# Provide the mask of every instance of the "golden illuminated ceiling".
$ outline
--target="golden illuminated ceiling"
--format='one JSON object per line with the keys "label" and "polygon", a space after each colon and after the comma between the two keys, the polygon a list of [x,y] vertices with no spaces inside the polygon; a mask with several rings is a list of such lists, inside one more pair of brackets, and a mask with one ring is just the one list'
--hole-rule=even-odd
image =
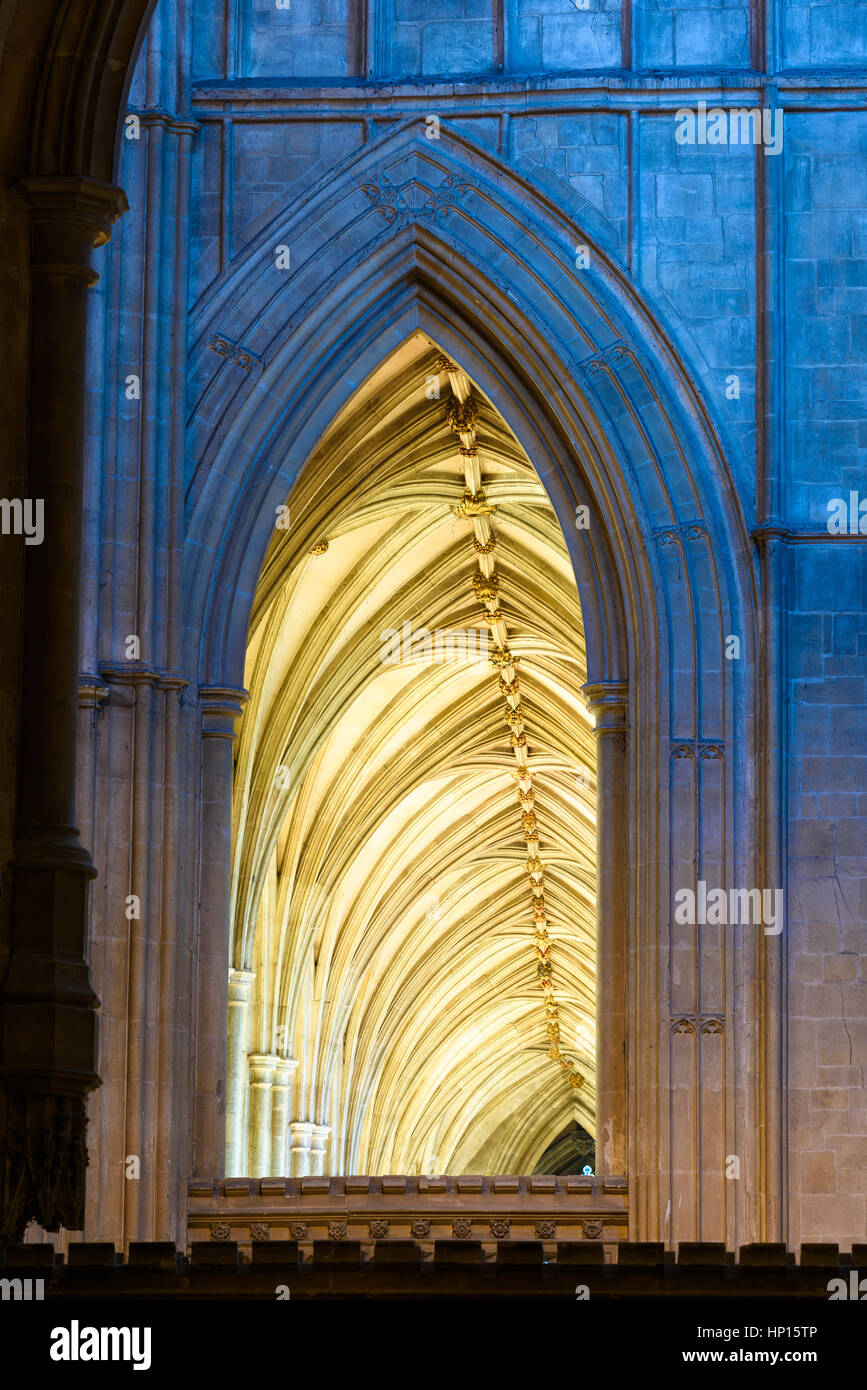
{"label": "golden illuminated ceiling", "polygon": [[[234,965],[256,971],[250,1051],[298,1059],[291,1118],[331,1126],[327,1166],[332,1173],[531,1172],[546,1148],[573,1119],[594,1132],[594,767],[592,723],[579,692],[585,679],[584,641],[574,577],[558,522],[537,474],[503,421],[474,387],[478,448],[486,498],[495,507],[500,604],[520,676],[563,1055],[585,1082],[577,1089],[547,1052],[545,997],[540,985],[516,765],[498,672],[473,644],[479,632],[495,647],[472,584],[478,569],[473,523],[454,514],[466,487],[461,441],[449,425],[450,377],[437,369],[439,349],[417,334],[360,387],[300,475],[268,552],[253,609],[245,680],[250,693],[238,747],[234,820]],[[469,631],[470,656],[446,659],[454,633]]]}

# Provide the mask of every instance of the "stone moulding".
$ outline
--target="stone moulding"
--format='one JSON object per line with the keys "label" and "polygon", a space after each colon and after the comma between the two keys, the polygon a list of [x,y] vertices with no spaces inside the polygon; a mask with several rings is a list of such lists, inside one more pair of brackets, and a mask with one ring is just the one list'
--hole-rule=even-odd
{"label": "stone moulding", "polygon": [[617,1242],[629,1235],[626,1178],[578,1175],[490,1176],[458,1175],[430,1179],[415,1176],[290,1178],[193,1180],[189,1185],[189,1239],[213,1239],[213,1229],[244,1246],[261,1240],[266,1229],[270,1240],[292,1239],[311,1244],[321,1241],[436,1241],[474,1238],[493,1243],[525,1240],[562,1241],[593,1239]]}
{"label": "stone moulding", "polygon": [[[209,537],[226,536],[218,563],[200,561],[191,581],[206,667],[229,680],[220,663],[231,657],[232,679],[241,680],[247,616],[238,596],[255,535],[264,543],[266,508],[244,509],[244,547],[234,541],[251,460],[235,446],[239,410],[256,425],[256,474],[284,501],[286,459],[301,467],[300,430],[324,432],[360,373],[373,372],[401,334],[422,329],[452,362],[462,361],[548,477],[576,479],[552,496],[566,535],[575,525],[573,501],[588,499],[596,534],[575,547],[573,558],[585,612],[589,685],[618,691],[595,708],[602,804],[622,804],[629,819],[623,835],[610,834],[600,858],[601,988],[610,1005],[607,1025],[616,1037],[597,1079],[597,1113],[611,1117],[608,1165],[619,1173],[652,1135],[671,1133],[670,1097],[615,1059],[647,1053],[671,1015],[665,969],[627,1012],[618,985],[619,962],[659,949],[657,902],[633,864],[677,859],[677,838],[666,808],[672,776],[684,777],[687,764],[669,761],[665,728],[706,730],[726,739],[725,774],[733,779],[754,745],[755,691],[727,667],[711,711],[703,656],[684,623],[676,629],[684,651],[662,643],[659,667],[636,656],[681,613],[694,614],[697,633],[738,632],[752,651],[757,623],[753,554],[731,467],[684,359],[624,269],[599,251],[585,271],[574,266],[575,227],[593,248],[603,246],[589,214],[579,220],[503,161],[445,126],[439,142],[428,142],[417,128],[398,126],[345,158],[299,202],[264,226],[193,312],[190,371],[204,389],[190,424],[190,545],[209,557]],[[702,1177],[696,1206],[691,1173],[703,1173],[694,1138],[687,1166],[669,1170],[665,1150],[646,1201],[633,1211],[633,1234],[651,1236],[664,1226],[666,1206],[692,1213],[678,1235],[705,1229],[703,1211],[729,1241],[753,1219],[730,1205],[720,1214],[716,1187]],[[696,1093],[701,1125],[713,1125],[725,1154],[731,1122],[765,1041],[750,1016],[742,1047],[752,1049],[724,1079],[732,1101],[720,1109],[708,1091]],[[261,383],[215,366],[206,339],[226,329],[239,341],[256,340],[269,360]],[[724,844],[746,865],[757,853],[727,794],[722,804]],[[273,247],[284,240],[310,248],[306,262],[273,292]],[[434,205],[404,183],[411,174],[419,186],[436,184],[444,207],[463,180],[473,189],[454,216],[434,217]],[[757,1184],[769,1182],[782,1150],[776,1141],[758,1149],[752,1132],[746,1140]],[[705,763],[699,794],[714,797],[719,762]],[[370,327],[363,354],[346,326],[361,318]],[[586,426],[587,402],[609,444],[604,450]],[[311,387],[308,358],[333,353]],[[657,548],[650,517],[671,543]],[[636,768],[638,795],[628,795],[630,768]],[[522,293],[529,271],[537,293]],[[690,1193],[679,1207],[681,1181]]]}

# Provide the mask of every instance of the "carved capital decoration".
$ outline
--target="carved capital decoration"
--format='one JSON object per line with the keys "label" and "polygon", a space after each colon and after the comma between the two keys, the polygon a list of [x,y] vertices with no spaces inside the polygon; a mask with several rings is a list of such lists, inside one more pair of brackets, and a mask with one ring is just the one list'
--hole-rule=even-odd
{"label": "carved capital decoration", "polygon": [[543,1220],[535,1223],[535,1235],[538,1240],[552,1240],[556,1239],[557,1226],[555,1221],[551,1220]]}
{"label": "carved capital decoration", "polygon": [[222,1242],[230,1240],[231,1230],[230,1223],[226,1221],[211,1221],[209,1225],[210,1240]]}
{"label": "carved capital decoration", "polygon": [[269,1241],[271,1228],[270,1223],[266,1222],[253,1222],[250,1226],[250,1234],[252,1242],[262,1242]]}
{"label": "carved capital decoration", "polygon": [[309,1234],[309,1227],[307,1222],[298,1221],[289,1223],[289,1229],[291,1238],[297,1241],[307,1241]]}
{"label": "carved capital decoration", "polygon": [[385,1239],[389,1234],[390,1224],[388,1220],[384,1219],[375,1219],[369,1222],[368,1231],[370,1239]]}
{"label": "carved capital decoration", "polygon": [[347,1222],[330,1222],[328,1228],[328,1234],[330,1240],[338,1242],[347,1240]]}
{"label": "carved capital decoration", "polygon": [[452,1222],[452,1237],[458,1239],[466,1239],[470,1237],[472,1233],[472,1223],[470,1219],[463,1218],[459,1218]]}
{"label": "carved capital decoration", "polygon": [[592,1219],[583,1221],[582,1228],[584,1237],[588,1239],[598,1239],[602,1236],[603,1228],[603,1222],[600,1220]]}
{"label": "carved capital decoration", "polygon": [[414,1239],[424,1239],[430,1236],[431,1224],[429,1220],[420,1218],[411,1221],[410,1228],[411,1234]]}
{"label": "carved capital decoration", "polygon": [[511,1231],[511,1223],[509,1219],[495,1219],[490,1222],[490,1233],[492,1237],[498,1240],[503,1239],[509,1239]]}

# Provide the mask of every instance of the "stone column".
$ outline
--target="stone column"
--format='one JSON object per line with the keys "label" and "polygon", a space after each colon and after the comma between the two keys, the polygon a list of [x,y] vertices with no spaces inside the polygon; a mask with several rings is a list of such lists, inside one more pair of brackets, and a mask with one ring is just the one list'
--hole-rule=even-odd
{"label": "stone column", "polygon": [[625,843],[628,821],[627,790],[626,718],[627,684],[620,681],[584,685],[583,692],[595,720],[597,779],[597,915],[596,1168],[600,1175],[626,1176],[628,1128],[627,1021],[628,986],[626,848]]}
{"label": "stone column", "polygon": [[292,1121],[289,1125],[290,1163],[291,1171],[290,1176],[306,1176],[311,1174],[311,1149],[314,1126],[308,1122]]}
{"label": "stone column", "polygon": [[127,208],[122,190],[84,177],[30,177],[17,186],[28,207],[31,227],[30,342],[27,496],[36,519],[42,506],[44,531],[38,543],[26,545],[20,729],[19,795],[13,856],[10,955],[1,990],[0,1070],[5,1096],[6,1151],[2,1171],[2,1235],[16,1240],[31,1217],[48,1230],[83,1227],[86,1154],[86,1096],[96,1085],[96,998],[91,987],[87,959],[88,882],[96,872],[75,828],[75,779],[80,610],[83,461],[88,290],[98,278],[90,263],[92,249],[109,241],[111,222]]}
{"label": "stone column", "polygon": [[232,968],[229,972],[228,995],[227,1099],[226,1154],[226,1176],[242,1176],[245,1170],[244,1116],[247,1033],[250,999],[255,972]]}
{"label": "stone column", "polygon": [[231,823],[233,751],[237,720],[242,712],[247,691],[213,687],[200,690],[202,717],[201,887],[199,913],[196,1036],[196,1092],[194,1146],[194,1177],[224,1176],[226,1127],[226,1084],[228,1017],[228,979],[230,943]]}
{"label": "stone column", "polygon": [[312,1129],[311,1144],[311,1166],[310,1170],[312,1175],[323,1175],[326,1170],[326,1160],[328,1143],[331,1127],[326,1125],[314,1125]]}
{"label": "stone column", "polygon": [[[753,1086],[758,1169],[761,1175],[748,1211],[759,1241],[782,1242],[788,1239],[789,1225],[787,1174],[787,1110],[786,1049],[788,1024],[785,1000],[787,970],[787,929],[774,936],[756,931],[755,956],[757,1035],[754,1046]],[[783,695],[783,628],[785,611],[784,578],[786,565],[785,536],[782,528],[770,522],[752,533],[759,546],[764,610],[760,652],[760,746],[762,755],[758,765],[760,885],[773,888],[786,886],[783,826],[783,773],[786,716]]]}
{"label": "stone column", "polygon": [[289,1166],[287,1162],[287,1138],[291,1083],[298,1064],[297,1059],[279,1059],[276,1066],[272,1086],[271,1139],[271,1156],[270,1175],[275,1176],[288,1176]]}
{"label": "stone column", "polygon": [[271,1176],[272,1125],[272,1085],[275,1068],[281,1059],[277,1056],[265,1054],[251,1054],[248,1059],[249,1065],[250,1105],[249,1116],[249,1176],[256,1178]]}

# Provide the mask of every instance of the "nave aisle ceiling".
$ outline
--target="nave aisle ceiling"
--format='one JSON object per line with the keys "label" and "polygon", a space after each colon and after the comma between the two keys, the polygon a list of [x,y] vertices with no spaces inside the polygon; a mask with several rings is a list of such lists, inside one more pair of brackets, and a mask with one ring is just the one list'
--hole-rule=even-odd
{"label": "nave aisle ceiling", "polygon": [[[546,1054],[545,1000],[537,974],[521,808],[498,674],[487,659],[497,642],[481,622],[471,524],[452,513],[466,487],[459,439],[449,426],[449,376],[437,369],[439,350],[419,333],[403,345],[356,393],[301,473],[266,557],[252,614],[246,676],[249,697],[239,742],[235,783],[233,892],[234,966],[256,971],[249,1050],[297,1058],[293,1118],[331,1126],[328,1166],[331,1172],[530,1172],[553,1139],[573,1120],[594,1132],[595,785],[592,722],[581,697],[586,658],[577,589],[562,534],[543,485],[504,421],[476,389],[477,437],[488,501],[496,506],[497,564],[527,720],[563,1053],[585,1082],[577,1089]],[[468,657],[448,660],[424,632],[468,633]]]}

